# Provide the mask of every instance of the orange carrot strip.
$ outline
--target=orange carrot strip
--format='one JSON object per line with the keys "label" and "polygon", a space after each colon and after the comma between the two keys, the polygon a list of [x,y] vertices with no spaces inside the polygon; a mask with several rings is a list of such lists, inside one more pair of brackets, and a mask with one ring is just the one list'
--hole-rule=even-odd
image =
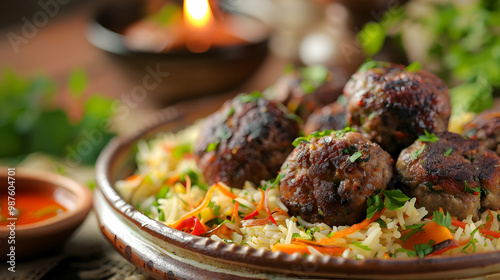
{"label": "orange carrot strip", "polygon": [[238,213],[239,203],[240,202],[236,201],[233,210],[231,217],[231,222],[235,222],[236,217],[238,217]]}
{"label": "orange carrot strip", "polygon": [[173,186],[175,183],[179,181],[180,177],[181,176],[178,175],[171,177],[166,180],[166,184],[170,186]]}
{"label": "orange carrot strip", "polygon": [[191,181],[189,176],[187,175],[185,175],[186,187],[186,196],[188,197],[187,202],[190,209],[191,210],[195,209],[194,208],[194,204],[193,199],[191,195]]}
{"label": "orange carrot strip", "polygon": [[330,255],[339,256],[346,250],[346,248],[335,246],[330,247],[328,246],[316,246],[305,244],[282,244],[278,243],[278,244],[273,245],[272,250],[273,252],[280,251],[290,254],[296,253],[296,252],[300,253],[305,254],[310,252],[308,247],[310,246],[322,253]]}
{"label": "orange carrot strip", "polygon": [[142,175],[138,174],[135,174],[137,175],[132,175],[126,178],[125,180],[128,181],[132,181],[140,177]]}
{"label": "orange carrot strip", "polygon": [[366,219],[361,222],[357,224],[355,224],[344,230],[335,232],[333,236],[326,238],[321,239],[318,243],[323,245],[327,244],[331,244],[335,242],[337,239],[342,238],[346,236],[356,232],[367,227],[370,224],[380,218],[385,209],[385,208],[380,212],[376,212],[370,219]]}
{"label": "orange carrot strip", "polygon": [[193,216],[196,216],[203,209],[207,207],[210,201],[214,191],[217,190],[221,191],[224,195],[228,196],[233,199],[237,197],[237,196],[230,192],[221,185],[218,183],[211,186],[204,199],[200,205],[193,210],[187,213],[174,223],[169,225],[170,227],[175,228],[184,220]]}
{"label": "orange carrot strip", "polygon": [[[483,228],[479,228],[479,232],[484,235],[487,235],[498,239],[499,237],[500,239],[500,232],[498,232]],[[466,223],[456,220],[452,219],[452,225],[463,228],[465,229]]]}

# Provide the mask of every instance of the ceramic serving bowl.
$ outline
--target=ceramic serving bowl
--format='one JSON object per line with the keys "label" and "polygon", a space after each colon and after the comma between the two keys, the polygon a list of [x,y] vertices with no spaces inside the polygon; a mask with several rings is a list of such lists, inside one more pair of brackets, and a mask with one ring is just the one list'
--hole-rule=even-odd
{"label": "ceramic serving bowl", "polygon": [[156,86],[148,88],[148,94],[155,100],[165,103],[196,96],[200,96],[222,91],[235,87],[248,79],[261,65],[268,53],[268,45],[270,30],[265,24],[251,17],[243,15],[237,15],[251,26],[252,34],[257,34],[252,40],[246,43],[232,46],[212,48],[202,53],[192,53],[186,50],[159,52],[138,51],[130,49],[126,43],[123,33],[127,26],[143,17],[144,6],[146,1],[115,1],[102,6],[97,12],[90,24],[87,36],[91,44],[106,52],[113,61],[121,66],[121,72],[135,84],[143,85],[145,75],[152,71],[161,72],[161,79]]}
{"label": "ceramic serving bowl", "polygon": [[[0,259],[10,259],[7,254],[11,253],[10,247],[13,245],[16,259],[30,257],[56,247],[63,245],[65,242],[84,220],[91,208],[92,202],[92,195],[89,188],[71,179],[52,173],[27,171],[29,170],[15,169],[15,175],[11,176],[14,180],[15,193],[12,197],[18,201],[24,199],[18,194],[21,192],[28,192],[35,189],[52,193],[54,200],[66,208],[68,210],[63,213],[51,218],[33,223],[18,225],[11,227],[2,226],[0,229]],[[3,194],[7,194],[12,188],[8,181],[8,172],[7,168],[0,168],[0,190]],[[7,201],[1,201],[1,207],[7,207]],[[15,243],[8,240],[12,235]]]}
{"label": "ceramic serving bowl", "polygon": [[136,167],[134,163],[134,146],[139,139],[149,139],[159,132],[166,131],[176,131],[193,121],[182,116],[170,114],[166,117],[159,114],[161,121],[131,137],[113,139],[102,152],[96,166],[98,189],[95,193],[94,203],[102,231],[117,251],[147,274],[157,279],[165,278],[172,279],[275,279],[318,278],[413,279],[467,278],[488,275],[500,276],[500,252],[494,252],[450,257],[446,256],[406,259],[391,259],[383,260],[377,259],[355,260],[332,257],[303,256],[296,253],[292,255],[283,253],[223,243],[206,238],[191,235],[171,228],[144,215],[118,195],[114,187],[115,182],[132,174]]}

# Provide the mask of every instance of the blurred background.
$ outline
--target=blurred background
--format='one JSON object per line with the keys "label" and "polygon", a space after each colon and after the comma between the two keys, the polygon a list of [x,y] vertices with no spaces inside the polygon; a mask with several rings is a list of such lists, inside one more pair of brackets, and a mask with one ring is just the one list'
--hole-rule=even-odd
{"label": "blurred background", "polygon": [[[272,87],[288,68],[318,65],[328,66],[339,89],[367,58],[407,64],[417,61],[426,69],[438,74],[451,88],[453,114],[468,121],[477,113],[494,105],[500,84],[500,3],[493,0],[372,0],[252,0],[209,0],[210,18],[197,17],[200,7],[198,2],[188,16],[181,1],[152,0],[120,1],[39,0],[35,1],[1,1],[0,9],[0,164],[47,170],[68,175],[93,187],[93,166],[100,151],[113,136],[131,134],[153,123],[159,111],[170,112],[171,116],[206,115],[217,109],[224,101],[241,92],[264,91]],[[193,21],[185,22],[191,16]]]}

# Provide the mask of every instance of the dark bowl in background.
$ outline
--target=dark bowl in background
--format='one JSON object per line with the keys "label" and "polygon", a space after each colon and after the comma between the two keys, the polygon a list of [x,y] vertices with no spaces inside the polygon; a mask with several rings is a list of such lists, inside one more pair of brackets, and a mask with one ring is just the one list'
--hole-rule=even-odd
{"label": "dark bowl in background", "polygon": [[130,24],[140,19],[143,15],[144,1],[120,1],[105,4],[97,12],[90,25],[87,36],[90,43],[109,54],[116,63],[120,64],[127,77],[136,85],[142,85],[144,77],[148,74],[147,67],[170,73],[156,88],[149,90],[149,94],[155,99],[164,103],[208,94],[230,89],[246,81],[261,65],[268,53],[268,44],[270,29],[260,21],[244,15],[239,15],[247,20],[252,21],[256,28],[261,28],[264,35],[261,40],[245,44],[226,47],[212,48],[203,53],[192,53],[188,51],[175,51],[159,53],[135,51],[128,48],[124,41],[124,37],[121,32]]}

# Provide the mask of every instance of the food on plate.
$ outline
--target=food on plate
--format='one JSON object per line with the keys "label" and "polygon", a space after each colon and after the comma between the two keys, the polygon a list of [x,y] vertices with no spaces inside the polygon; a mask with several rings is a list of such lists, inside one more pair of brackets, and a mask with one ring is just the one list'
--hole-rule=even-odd
{"label": "food on plate", "polygon": [[304,134],[308,135],[316,131],[331,130],[343,130],[347,125],[346,111],[345,106],[342,106],[339,102],[335,102],[320,108],[316,109],[308,118],[304,126]]}
{"label": "food on plate", "polygon": [[207,118],[201,126],[201,131],[194,147],[194,155],[206,181],[211,184],[221,182],[237,188],[242,188],[246,180],[258,185],[263,180],[267,180],[275,177],[281,165],[293,148],[292,142],[299,134],[299,124],[295,119],[295,115],[289,113],[286,108],[278,106],[273,102],[263,98],[261,94],[257,92],[249,95],[240,95],[225,103],[221,109]]}
{"label": "food on plate", "polygon": [[359,222],[366,217],[367,202],[368,198],[386,188],[392,176],[392,169],[393,161],[390,155],[381,149],[379,145],[368,140],[359,133],[346,131],[326,131],[319,133],[313,134],[306,138],[298,138],[302,140],[283,164],[280,175],[279,189],[282,201],[287,208],[290,215],[297,216],[310,223],[324,223],[330,226],[347,225]]}
{"label": "food on plate", "polygon": [[361,66],[346,84],[343,92],[348,101],[347,106],[347,116],[350,126],[356,129],[378,144],[392,155],[397,156],[402,149],[410,145],[426,130],[430,132],[441,132],[447,130],[451,109],[448,88],[442,80],[433,74],[424,70],[417,70],[407,69],[402,65],[371,61]]}
{"label": "food on plate", "polygon": [[328,68],[324,66],[313,66],[298,68],[288,67],[283,75],[278,80],[275,84],[265,91],[266,97],[281,103],[285,105],[289,110],[305,120],[316,109],[330,103],[335,102],[342,93],[342,89],[348,77],[344,72],[336,68]]}
{"label": "food on plate", "polygon": [[[448,256],[500,250],[500,158],[480,141],[469,139],[446,131],[450,110],[448,91],[440,79],[423,70],[378,62],[369,62],[347,83],[344,93],[348,101],[347,120],[360,131],[356,132],[350,127],[340,130],[323,130],[299,137],[299,124],[286,108],[264,98],[258,93],[237,96],[203,121],[176,133],[168,132],[148,142],[139,141],[137,158],[138,168],[135,174],[116,183],[117,192],[141,212],[177,230],[223,242],[288,253],[336,256],[353,259],[422,257],[444,255]],[[396,165],[397,179],[393,174],[393,158],[402,150]],[[338,105],[331,105],[329,109],[341,111]]]}
{"label": "food on plate", "polygon": [[459,135],[449,132],[436,133],[427,133],[409,147],[402,151],[396,163],[396,169],[402,181],[407,187],[402,189],[410,196],[417,198],[417,206],[425,207],[430,213],[441,208],[461,220],[469,216],[474,220],[478,220],[480,208],[496,210],[500,209],[500,201],[498,197],[500,193],[500,158],[492,151],[485,148],[483,144],[478,141],[466,139]]}
{"label": "food on plate", "polygon": [[493,109],[487,110],[477,116],[469,123],[464,127],[464,135],[476,139],[483,141],[486,147],[494,151],[500,155],[500,108]]}

